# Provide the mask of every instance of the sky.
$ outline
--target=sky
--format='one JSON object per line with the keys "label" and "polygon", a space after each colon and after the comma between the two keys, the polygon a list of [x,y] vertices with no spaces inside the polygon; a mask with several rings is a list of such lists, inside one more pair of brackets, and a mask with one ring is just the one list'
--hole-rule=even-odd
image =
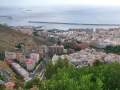
{"label": "sky", "polygon": [[0,0],[0,6],[23,6],[21,7],[26,6],[26,7],[30,6],[28,7],[37,6],[48,6],[46,7],[53,6],[63,6],[61,5],[67,6],[65,5],[72,6],[102,6],[100,7],[105,6],[115,6],[113,7],[118,6],[120,6],[120,0]]}
{"label": "sky", "polygon": [[[0,15],[4,15],[2,16],[8,15],[12,15],[18,19],[16,20],[20,19],[20,23],[21,22],[25,21],[23,19],[27,20],[32,18],[32,20],[38,20],[36,19],[43,21],[56,21],[61,20],[61,22],[74,22],[91,23],[120,23],[120,0],[0,0]],[[26,11],[25,13],[25,10],[32,10],[32,12]],[[3,5],[5,8],[8,7],[7,9],[1,8]],[[22,18],[17,18],[17,16],[19,16]],[[11,21],[4,21],[6,22],[10,22],[11,24]],[[22,17],[25,15],[25,18]],[[16,21],[12,21],[15,22],[16,24]],[[12,7],[14,8],[9,8]],[[41,8],[38,8],[39,7]]]}

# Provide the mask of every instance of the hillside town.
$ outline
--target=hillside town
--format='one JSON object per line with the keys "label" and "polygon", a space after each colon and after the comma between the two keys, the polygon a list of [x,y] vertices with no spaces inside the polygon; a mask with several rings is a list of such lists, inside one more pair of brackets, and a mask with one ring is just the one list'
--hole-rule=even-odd
{"label": "hillside town", "polygon": [[[4,53],[4,62],[18,75],[26,82],[32,79],[37,76],[38,77],[41,79],[45,79],[44,75],[45,69],[45,65],[50,61],[52,61],[54,64],[59,58],[66,59],[73,65],[77,68],[88,66],[92,66],[96,60],[98,60],[103,63],[120,62],[120,55],[115,53],[106,53],[104,49],[108,46],[119,46],[120,44],[120,28],[108,28],[110,29],[98,28],[94,29],[90,28],[83,29],[81,28],[77,29],[61,30],[54,29],[52,30],[45,30],[41,27],[37,27],[19,26],[17,27],[11,27],[12,29],[24,34],[27,35],[31,36],[40,40],[42,39],[46,41],[53,43],[51,44],[42,44],[37,47],[33,44],[31,43],[27,44],[21,43],[21,42],[16,45],[15,45],[14,49],[10,50],[5,50]],[[11,86],[11,87],[15,85],[16,84],[11,81],[3,82],[5,81],[1,81],[0,80],[1,84],[5,84],[9,82],[9,83]]]}

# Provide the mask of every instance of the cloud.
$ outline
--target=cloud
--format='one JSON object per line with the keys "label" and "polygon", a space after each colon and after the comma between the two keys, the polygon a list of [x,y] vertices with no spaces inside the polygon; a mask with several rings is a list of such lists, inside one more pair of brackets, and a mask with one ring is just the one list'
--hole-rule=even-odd
{"label": "cloud", "polygon": [[118,0],[0,0],[1,4],[0,2],[0,5],[7,6],[50,6],[54,5],[52,6],[56,5],[54,6],[61,5],[77,5],[77,6],[81,5],[85,5],[100,6],[119,6],[120,5],[120,1]]}

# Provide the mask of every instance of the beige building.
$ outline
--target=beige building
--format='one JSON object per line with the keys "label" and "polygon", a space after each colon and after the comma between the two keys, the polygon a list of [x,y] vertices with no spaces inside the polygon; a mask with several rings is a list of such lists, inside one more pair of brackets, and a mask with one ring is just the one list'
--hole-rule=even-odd
{"label": "beige building", "polygon": [[37,64],[40,59],[40,55],[37,53],[32,53],[31,52],[30,57],[34,62],[35,60],[35,64],[36,62]]}
{"label": "beige building", "polygon": [[19,63],[24,63],[25,61],[25,55],[24,54],[20,52],[16,52],[16,57],[17,61],[21,62]]}
{"label": "beige building", "polygon": [[54,54],[58,55],[62,55],[64,52],[64,46],[62,45],[56,45],[52,46],[49,46],[48,48],[50,57],[51,56],[55,55]]}
{"label": "beige building", "polygon": [[26,59],[26,62],[25,62],[27,70],[30,71],[32,71],[33,70],[35,66],[35,62],[31,59]]}
{"label": "beige building", "polygon": [[8,59],[12,60],[16,59],[16,53],[14,52],[5,51],[5,59],[10,60]]}
{"label": "beige building", "polygon": [[28,72],[18,64],[16,63],[11,63],[11,65],[16,72],[21,75],[24,79],[25,81],[26,79],[26,81],[30,79],[29,74],[29,72]]}

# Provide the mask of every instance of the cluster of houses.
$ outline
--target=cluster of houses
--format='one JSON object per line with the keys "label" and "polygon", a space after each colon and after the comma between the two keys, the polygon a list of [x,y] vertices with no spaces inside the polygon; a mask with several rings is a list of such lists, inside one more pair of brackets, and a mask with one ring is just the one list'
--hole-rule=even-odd
{"label": "cluster of houses", "polygon": [[28,56],[24,55],[24,53],[18,51],[14,52],[5,51],[5,61],[19,74],[25,79],[23,80],[27,80],[31,79],[29,76],[29,72],[33,71],[35,68],[40,59],[39,53],[35,53],[35,52],[29,54]]}
{"label": "cluster of houses", "polygon": [[[73,29],[66,31],[60,32],[50,33],[46,31],[38,31],[37,33],[45,39],[47,36],[61,39],[61,41],[65,42],[65,41],[69,42],[70,40],[72,44],[75,48],[80,48],[80,51],[75,52],[75,50],[71,48],[67,49],[64,49],[64,47],[62,44],[58,45],[57,44],[50,46],[48,46],[44,45],[39,47],[41,47],[39,51],[35,50],[36,51],[30,51],[26,52],[27,50],[26,51],[22,50],[9,51],[5,51],[5,62],[13,68],[16,72],[17,73],[24,78],[25,81],[31,80],[32,78],[30,75],[31,72],[35,71],[35,69],[39,63],[39,62],[41,58],[52,57],[52,61],[54,65],[59,58],[64,59],[68,59],[70,63],[76,66],[77,67],[81,67],[90,65],[91,67],[96,60],[100,60],[103,62],[109,63],[114,62],[119,62],[120,64],[120,55],[118,55],[110,53],[108,54],[102,51],[98,51],[92,48],[89,48],[90,45],[99,48],[104,48],[109,45],[120,45],[120,39],[119,35],[120,27],[119,29],[115,29],[111,30],[111,28],[108,33],[108,30],[101,30],[103,29],[98,30],[96,29],[95,31],[86,29],[87,30],[78,30],[80,29],[72,30]],[[12,29],[18,30],[26,34],[31,35],[32,35],[33,31],[33,28],[31,27],[15,27]],[[9,83],[6,84],[6,86],[14,86],[14,84],[9,82]],[[82,43],[75,43],[74,45],[74,40],[80,41]],[[30,47],[31,49],[31,45],[27,45]],[[33,44],[32,46],[34,46]],[[39,69],[38,71],[40,71]],[[30,29],[32,30],[29,30]]]}
{"label": "cluster of houses", "polygon": [[59,61],[59,58],[63,59],[67,58],[71,64],[72,64],[77,67],[81,67],[90,65],[91,67],[93,65],[96,60],[98,60],[105,63],[109,63],[116,62],[120,63],[120,55],[118,55],[110,53],[108,54],[101,51],[96,51],[95,49],[89,48],[85,48],[87,49],[84,49],[75,53],[74,53],[67,55],[60,55],[62,56],[55,55],[53,56],[52,61],[54,64],[58,59]]}

